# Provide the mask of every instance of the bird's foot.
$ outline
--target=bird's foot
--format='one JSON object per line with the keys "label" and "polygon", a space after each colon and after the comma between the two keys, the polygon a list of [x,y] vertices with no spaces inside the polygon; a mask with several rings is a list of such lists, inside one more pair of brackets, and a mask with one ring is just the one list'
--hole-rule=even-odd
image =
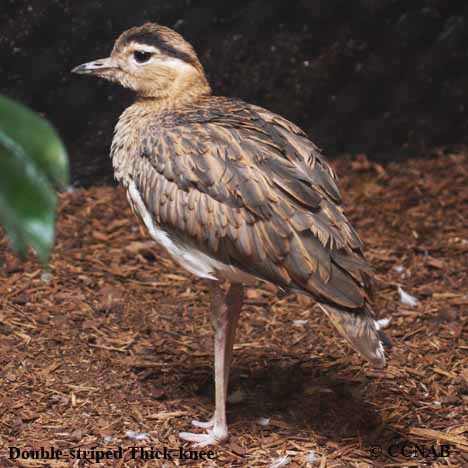
{"label": "bird's foot", "polygon": [[[214,424],[210,430],[206,433],[197,433],[183,432],[178,435],[183,440],[194,443],[193,447],[203,447],[211,445],[218,445],[224,442],[228,439],[228,432],[227,427],[221,427]],[[203,424],[208,424],[208,422]]]}
{"label": "bird's foot", "polygon": [[214,427],[214,416],[213,416],[207,421],[192,420],[192,425],[196,427],[199,427],[205,429],[210,429]]}

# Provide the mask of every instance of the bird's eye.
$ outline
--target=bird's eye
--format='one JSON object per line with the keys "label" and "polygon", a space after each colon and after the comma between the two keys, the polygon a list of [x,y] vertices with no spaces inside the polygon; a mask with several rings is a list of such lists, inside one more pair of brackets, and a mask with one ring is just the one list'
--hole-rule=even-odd
{"label": "bird's eye", "polygon": [[153,54],[151,52],[145,51],[135,51],[133,55],[136,62],[140,64],[142,64],[148,62],[151,58]]}

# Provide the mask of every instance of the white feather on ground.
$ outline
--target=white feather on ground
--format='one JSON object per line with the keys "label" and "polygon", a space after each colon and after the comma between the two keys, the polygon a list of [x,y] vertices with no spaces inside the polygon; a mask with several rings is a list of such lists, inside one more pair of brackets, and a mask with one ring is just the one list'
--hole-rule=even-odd
{"label": "white feather on ground", "polygon": [[414,307],[418,304],[418,299],[405,291],[399,286],[398,285],[398,290],[400,297],[400,301],[402,304]]}
{"label": "white feather on ground", "polygon": [[270,424],[271,418],[261,417],[257,419],[257,423],[262,426],[268,426]]}
{"label": "white feather on ground", "polygon": [[136,431],[128,430],[125,434],[127,438],[134,440],[144,440],[148,439],[149,435],[148,433],[144,432],[140,432]]}
{"label": "white feather on ground", "polygon": [[313,464],[317,459],[315,452],[311,450],[306,455],[305,459],[307,464]]}
{"label": "white feather on ground", "polygon": [[270,468],[281,468],[288,465],[289,464],[291,460],[290,459],[287,455],[284,456],[277,459],[273,460],[273,462],[270,466]]}
{"label": "white feather on ground", "polygon": [[382,319],[376,320],[375,324],[378,331],[379,330],[384,329],[388,327],[391,321],[391,318],[384,318]]}
{"label": "white feather on ground", "polygon": [[307,320],[293,320],[293,324],[296,325],[302,325],[307,323],[309,321]]}

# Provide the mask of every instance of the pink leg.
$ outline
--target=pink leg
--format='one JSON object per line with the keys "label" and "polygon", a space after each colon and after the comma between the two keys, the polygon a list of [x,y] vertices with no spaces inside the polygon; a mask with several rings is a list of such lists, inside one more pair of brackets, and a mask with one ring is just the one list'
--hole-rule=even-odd
{"label": "pink leg", "polygon": [[235,338],[236,329],[243,298],[243,288],[241,284],[232,283],[226,296],[217,282],[210,281],[212,323],[214,330],[215,374],[215,414],[208,422],[193,421],[194,425],[209,430],[206,434],[187,433],[181,433],[180,437],[184,440],[195,442],[197,447],[218,444],[228,439],[228,431],[226,417],[226,402],[230,367],[232,359],[232,351]]}

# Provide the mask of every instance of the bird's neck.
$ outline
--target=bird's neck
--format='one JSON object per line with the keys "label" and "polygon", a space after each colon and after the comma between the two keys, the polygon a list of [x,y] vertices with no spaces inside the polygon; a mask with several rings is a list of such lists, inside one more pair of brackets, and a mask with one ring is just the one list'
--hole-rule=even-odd
{"label": "bird's neck", "polygon": [[200,99],[201,97],[211,95],[212,91],[205,76],[200,74],[191,74],[184,76],[178,77],[164,93],[144,94],[137,94],[137,102],[145,106],[150,106],[154,110],[173,109],[185,106]]}

